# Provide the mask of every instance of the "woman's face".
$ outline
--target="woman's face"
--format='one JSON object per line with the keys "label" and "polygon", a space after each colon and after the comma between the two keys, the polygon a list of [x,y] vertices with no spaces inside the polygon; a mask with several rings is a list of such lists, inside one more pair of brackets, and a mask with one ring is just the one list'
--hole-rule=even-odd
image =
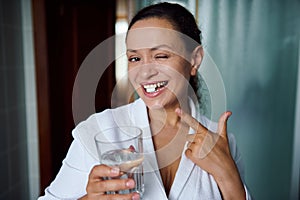
{"label": "woman's face", "polygon": [[188,92],[189,80],[192,68],[190,63],[186,60],[190,60],[190,57],[185,50],[185,46],[180,38],[178,33],[167,19],[150,18],[138,21],[132,26],[127,36],[126,44],[127,46],[127,55],[128,61],[129,79],[139,95],[150,109],[159,108],[172,108],[180,106],[180,102],[185,102],[187,98]]}

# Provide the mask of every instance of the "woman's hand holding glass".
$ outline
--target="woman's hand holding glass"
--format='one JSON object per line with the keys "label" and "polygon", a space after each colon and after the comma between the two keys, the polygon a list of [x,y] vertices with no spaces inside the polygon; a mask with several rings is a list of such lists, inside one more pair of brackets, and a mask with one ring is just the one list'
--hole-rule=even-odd
{"label": "woman's hand holding glass", "polygon": [[[116,177],[120,177],[121,173],[118,167],[110,167],[106,165],[100,164],[102,165],[97,165],[93,167],[89,175],[89,178],[88,183],[86,188],[87,194],[82,198],[80,199],[85,200],[83,199],[90,200],[104,200],[109,199],[120,200],[118,199],[127,200],[135,200],[140,199],[139,194],[135,193],[123,194],[106,194],[107,191],[113,191],[126,190],[134,188],[135,184],[134,180],[132,179],[119,179]],[[107,180],[107,176],[108,177],[114,178],[110,180]]]}

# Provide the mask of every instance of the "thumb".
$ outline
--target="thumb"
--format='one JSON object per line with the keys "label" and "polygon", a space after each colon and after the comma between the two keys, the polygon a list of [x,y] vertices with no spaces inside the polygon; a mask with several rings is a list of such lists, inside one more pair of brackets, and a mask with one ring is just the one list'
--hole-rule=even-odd
{"label": "thumb", "polygon": [[232,112],[228,111],[226,112],[224,112],[220,117],[218,123],[218,134],[220,134],[222,136],[227,136],[227,122],[229,117],[231,116]]}

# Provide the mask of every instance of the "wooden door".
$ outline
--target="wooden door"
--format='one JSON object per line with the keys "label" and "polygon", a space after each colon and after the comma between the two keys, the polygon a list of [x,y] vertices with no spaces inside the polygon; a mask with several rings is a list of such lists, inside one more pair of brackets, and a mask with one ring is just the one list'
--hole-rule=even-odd
{"label": "wooden door", "polygon": [[[115,15],[115,1],[83,0],[33,0],[33,10],[36,66],[37,78],[39,131],[41,191],[52,181],[57,173],[66,154],[72,140],[71,131],[75,127],[72,114],[72,93],[74,81],[79,68],[82,62],[92,49],[109,37],[114,35]],[[105,72],[101,79],[99,84],[105,86],[100,93],[96,93],[96,110],[99,111],[110,107],[110,97],[115,81],[113,64]],[[114,45],[112,45],[104,56],[110,56],[114,55]]]}

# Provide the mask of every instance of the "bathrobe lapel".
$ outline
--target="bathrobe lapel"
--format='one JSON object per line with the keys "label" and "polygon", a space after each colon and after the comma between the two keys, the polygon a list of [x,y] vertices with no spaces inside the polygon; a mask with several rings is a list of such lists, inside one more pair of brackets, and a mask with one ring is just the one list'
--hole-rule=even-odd
{"label": "bathrobe lapel", "polygon": [[[173,200],[174,199],[179,199],[180,196],[187,182],[187,181],[191,179],[190,177],[195,167],[195,164],[189,159],[185,156],[185,151],[187,148],[187,142],[184,149],[184,150],[182,153],[182,155],[180,163],[176,173],[175,178],[172,185],[169,195],[169,199]],[[194,104],[190,98],[189,106],[190,104],[191,114],[191,115],[197,119],[198,119],[200,115],[198,114],[200,113],[196,112],[196,108]],[[190,134],[194,134],[195,132],[194,130],[190,128],[189,133]]]}
{"label": "bathrobe lapel", "polygon": [[164,200],[168,200],[164,188],[160,174],[156,157],[155,150],[153,144],[151,131],[148,119],[147,108],[143,101],[137,100],[138,106],[132,106],[130,110],[131,116],[133,116],[133,120],[137,126],[141,127],[143,131],[144,159],[143,167],[144,169],[144,176],[145,190],[143,200],[150,200],[155,199]]}
{"label": "bathrobe lapel", "polygon": [[[145,188],[148,188],[145,192],[145,197],[147,197],[148,191],[151,197],[154,193],[156,198],[161,200],[166,199],[178,199],[187,182],[188,181],[195,166],[195,164],[185,156],[185,150],[183,151],[180,163],[172,186],[169,194],[169,198],[167,198],[162,181],[161,175],[160,174],[156,157],[155,150],[153,145],[152,136],[148,119],[147,110],[145,104],[144,106],[140,105],[139,111],[137,115],[133,114],[136,112],[136,108],[131,110],[133,116],[135,121],[136,125],[141,126],[142,124],[143,130],[143,138],[145,157],[144,169],[145,175]],[[199,115],[196,111],[195,106],[191,100],[190,101],[191,115],[198,119]],[[194,130],[190,129],[188,134],[193,134]],[[140,103],[143,104],[142,100]]]}

